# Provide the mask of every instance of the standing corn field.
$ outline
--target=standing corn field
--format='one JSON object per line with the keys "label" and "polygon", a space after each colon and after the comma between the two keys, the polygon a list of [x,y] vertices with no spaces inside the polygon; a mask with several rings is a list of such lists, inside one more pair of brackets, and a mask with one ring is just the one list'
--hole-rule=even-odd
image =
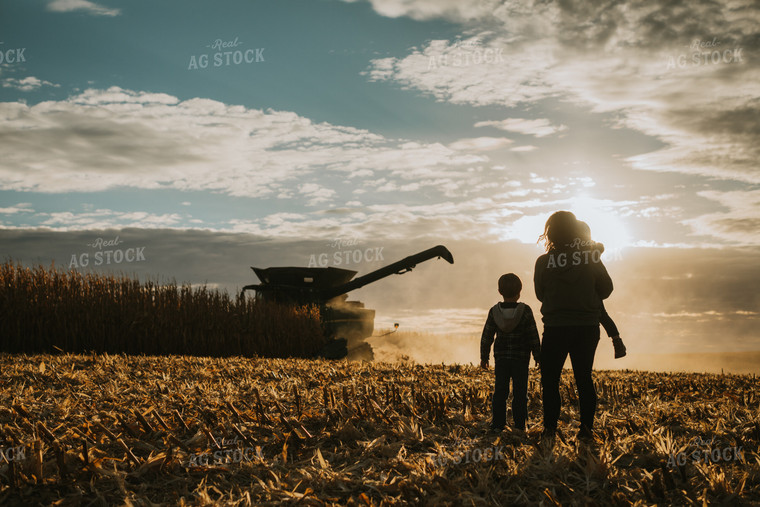
{"label": "standing corn field", "polygon": [[289,306],[238,297],[233,299],[226,293],[201,287],[192,289],[189,285],[161,284],[150,281],[143,283],[127,277],[73,271],[63,272],[38,266],[30,268],[7,262],[0,266],[0,317],[2,338],[0,350],[11,352],[80,352],[87,351],[136,354],[184,354],[209,356],[254,355],[273,357],[307,357],[315,354],[327,343],[320,322],[319,309],[314,306]]}

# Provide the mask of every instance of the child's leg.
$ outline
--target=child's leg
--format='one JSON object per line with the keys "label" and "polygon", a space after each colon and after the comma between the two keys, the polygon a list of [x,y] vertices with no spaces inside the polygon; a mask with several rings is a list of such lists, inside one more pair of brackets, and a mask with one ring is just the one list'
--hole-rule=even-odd
{"label": "child's leg", "polygon": [[525,430],[528,413],[528,383],[529,361],[511,360],[511,372],[513,391],[512,411],[516,429]]}
{"label": "child's leg", "polygon": [[494,369],[495,375],[495,384],[492,402],[492,410],[493,416],[491,426],[500,429],[506,425],[506,404],[509,388],[509,367],[504,359],[496,357]]}

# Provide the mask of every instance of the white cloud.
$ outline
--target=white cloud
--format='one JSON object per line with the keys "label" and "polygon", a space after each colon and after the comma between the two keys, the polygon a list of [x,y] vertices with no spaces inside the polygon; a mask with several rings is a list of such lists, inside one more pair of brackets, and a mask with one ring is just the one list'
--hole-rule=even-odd
{"label": "white cloud", "polygon": [[468,201],[459,202],[449,201],[431,204],[413,205],[396,203],[386,204],[364,205],[361,213],[333,213],[334,210],[318,211],[305,214],[289,214],[286,218],[278,213],[276,221],[268,218],[249,220],[232,220],[229,226],[232,232],[243,232],[278,238],[318,239],[328,236],[336,237],[383,238],[388,241],[428,238],[438,241],[442,238],[494,240],[495,236],[488,231],[489,214],[497,205],[492,199],[478,198]]}
{"label": "white cloud", "polygon": [[729,191],[725,192],[713,191],[707,191],[699,192],[698,195],[720,204],[724,210],[705,214],[695,218],[684,220],[683,223],[691,227],[694,235],[701,236],[711,236],[736,245],[760,245],[760,190],[755,189],[750,191]]}
{"label": "white cloud", "polygon": [[118,9],[114,9],[101,6],[87,0],[52,0],[48,5],[48,10],[56,12],[84,11],[89,14],[101,16],[117,16],[122,12]]}
{"label": "white cloud", "polygon": [[41,220],[40,225],[60,231],[69,231],[93,229],[104,229],[134,227],[148,229],[178,227],[183,218],[177,214],[165,214],[159,215],[146,212],[119,212],[108,209],[98,209],[91,212],[78,213],[68,212],[40,213]]}
{"label": "white cloud", "polygon": [[[292,112],[254,110],[201,98],[180,101],[171,95],[139,92],[114,87],[107,90],[88,90],[67,100],[42,102],[32,106],[18,102],[0,103],[0,133],[5,141],[0,146],[0,189],[38,192],[103,191],[120,186],[148,189],[208,190],[238,196],[258,197],[275,196],[286,198],[312,173],[321,178],[331,173],[362,179],[378,174],[410,182],[431,180],[435,176],[449,180],[465,178],[461,168],[487,161],[486,157],[439,144],[389,140],[365,130],[313,122]],[[313,196],[312,203],[322,202],[333,195],[325,189]]]}
{"label": "white cloud", "polygon": [[326,188],[318,184],[312,183],[301,184],[298,190],[300,194],[304,195],[310,198],[307,204],[309,206],[314,206],[321,203],[330,201],[335,194],[334,190]]}
{"label": "white cloud", "polygon": [[[497,104],[511,106],[557,95],[556,90],[552,89],[546,76],[554,60],[551,46],[539,40],[528,45],[523,41],[509,37],[495,37],[488,31],[482,35],[459,41],[433,40],[421,48],[415,48],[405,58],[386,58],[373,60],[369,68],[364,74],[372,81],[393,81],[406,89],[418,89],[430,94],[437,100],[460,104],[471,104],[481,106]],[[491,55],[489,61],[473,62],[474,54]],[[478,49],[463,51],[462,44],[476,44]]]}
{"label": "white cloud", "polygon": [[60,85],[45,81],[32,76],[21,79],[11,78],[7,78],[2,81],[2,86],[5,88],[13,88],[22,91],[33,91],[38,89],[43,86],[61,87]]}
{"label": "white cloud", "polygon": [[489,126],[510,132],[514,132],[537,137],[544,137],[558,133],[568,129],[565,125],[554,126],[550,120],[543,118],[535,119],[510,118],[500,121],[483,121],[475,123],[474,127],[484,127]]}
{"label": "white cloud", "polygon": [[[439,18],[444,18],[457,21],[465,21],[491,17],[501,2],[497,0],[483,0],[476,2],[463,2],[459,0],[419,0],[415,1],[405,0],[369,0],[376,12],[387,17],[397,17],[406,16],[418,20],[427,20]],[[346,0],[352,2],[354,0]]]}
{"label": "white cloud", "polygon": [[457,151],[487,151],[502,148],[512,143],[512,140],[505,138],[483,137],[476,138],[471,138],[461,139],[451,143],[449,147]]}
{"label": "white cloud", "polygon": [[32,204],[30,203],[20,203],[16,205],[9,207],[0,208],[0,214],[7,214],[28,213],[33,213]]}

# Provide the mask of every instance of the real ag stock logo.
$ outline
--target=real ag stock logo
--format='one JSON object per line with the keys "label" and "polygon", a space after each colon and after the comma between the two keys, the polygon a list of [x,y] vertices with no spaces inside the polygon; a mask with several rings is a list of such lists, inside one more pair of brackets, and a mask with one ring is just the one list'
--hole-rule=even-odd
{"label": "real ag stock logo", "polygon": [[311,254],[309,258],[308,267],[320,267],[349,265],[353,264],[355,265],[364,262],[384,261],[383,252],[383,247],[379,247],[361,248],[357,238],[343,239],[339,238],[327,244],[328,247],[336,250],[330,253],[324,252],[317,254]]}
{"label": "real ag stock logo", "polygon": [[236,437],[232,439],[222,439],[217,449],[213,452],[194,453],[190,455],[187,466],[198,467],[205,467],[235,464],[239,464],[243,462],[255,462],[265,460],[260,447],[241,447],[238,445],[240,441]]}
{"label": "real ag stock logo", "polygon": [[743,63],[743,47],[738,47],[728,48],[723,45],[723,41],[719,41],[715,36],[712,40],[704,40],[696,39],[684,47],[691,51],[689,55],[682,53],[677,56],[670,55],[667,60],[667,69],[683,68],[696,66]]}
{"label": "real ag stock logo", "polygon": [[204,47],[217,51],[211,54],[207,53],[198,55],[191,55],[187,70],[207,69],[210,66],[217,67],[265,62],[263,53],[265,48],[235,49],[243,44],[238,37],[233,40],[216,39],[210,44]]}
{"label": "real ag stock logo", "polygon": [[4,460],[9,463],[13,461],[19,462],[25,460],[26,457],[25,452],[25,448],[22,444],[14,447],[10,446],[0,446],[0,462]]}
{"label": "real ag stock logo", "polygon": [[457,40],[451,45],[448,52],[437,55],[430,55],[428,63],[428,70],[446,66],[457,67],[467,67],[471,65],[492,64],[503,63],[503,48],[483,47],[482,43],[476,39],[463,41]]}
{"label": "real ag stock logo", "polygon": [[504,446],[498,446],[494,445],[486,447],[480,446],[478,442],[472,439],[466,439],[457,442],[451,450],[442,449],[436,457],[432,459],[433,464],[438,467],[442,467],[451,464],[455,465],[496,461],[505,459]]}
{"label": "real ag stock logo", "polygon": [[[101,237],[86,245],[95,250],[93,257],[93,265],[97,266],[115,264],[139,262],[146,261],[144,253],[145,247],[114,248],[125,242],[117,236],[113,239],[105,239]],[[85,252],[80,254],[72,254],[69,266],[71,268],[87,267],[90,263],[90,252]]]}
{"label": "real ag stock logo", "polygon": [[722,462],[726,463],[735,462],[744,462],[744,457],[743,446],[719,446],[714,436],[709,440],[703,440],[700,436],[689,441],[686,448],[677,453],[669,453],[667,465],[669,468],[684,467],[687,463],[698,464],[714,464]]}
{"label": "real ag stock logo", "polygon": [[14,48],[4,49],[4,42],[0,42],[0,64],[10,64],[26,62],[25,55],[24,53],[26,48]]}

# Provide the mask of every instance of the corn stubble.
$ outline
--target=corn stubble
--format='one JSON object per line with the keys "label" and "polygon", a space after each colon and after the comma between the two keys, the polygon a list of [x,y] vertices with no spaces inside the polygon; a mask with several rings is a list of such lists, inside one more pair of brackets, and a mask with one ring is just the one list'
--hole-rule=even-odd
{"label": "corn stubble", "polygon": [[[531,370],[529,434],[485,432],[490,416],[489,399],[493,374],[470,366],[334,362],[304,359],[165,357],[110,355],[0,355],[0,446],[25,446],[25,460],[0,464],[0,504],[104,505],[108,504],[269,505],[291,502],[306,505],[449,505],[574,504],[623,505],[731,503],[760,503],[760,475],[758,407],[760,400],[756,379],[749,376],[623,372],[595,372],[600,401],[596,444],[580,446],[573,437],[577,416],[571,373],[563,374],[562,392],[565,405],[560,423],[561,434],[553,447],[537,443],[540,430],[540,387],[537,373]],[[697,438],[723,446],[742,446],[743,460],[667,467],[668,456],[686,448]],[[489,460],[466,460],[462,457],[474,449],[502,449]],[[214,460],[214,454],[228,451],[246,459]]]}
{"label": "corn stubble", "polygon": [[8,352],[97,352],[158,355],[171,354],[221,356],[312,357],[327,343],[320,321],[319,308],[314,306],[295,307],[263,302],[241,297],[232,298],[226,293],[204,287],[192,288],[188,285],[145,283],[127,277],[72,271],[64,272],[39,266],[29,268],[7,262],[0,265],[0,350]]}

